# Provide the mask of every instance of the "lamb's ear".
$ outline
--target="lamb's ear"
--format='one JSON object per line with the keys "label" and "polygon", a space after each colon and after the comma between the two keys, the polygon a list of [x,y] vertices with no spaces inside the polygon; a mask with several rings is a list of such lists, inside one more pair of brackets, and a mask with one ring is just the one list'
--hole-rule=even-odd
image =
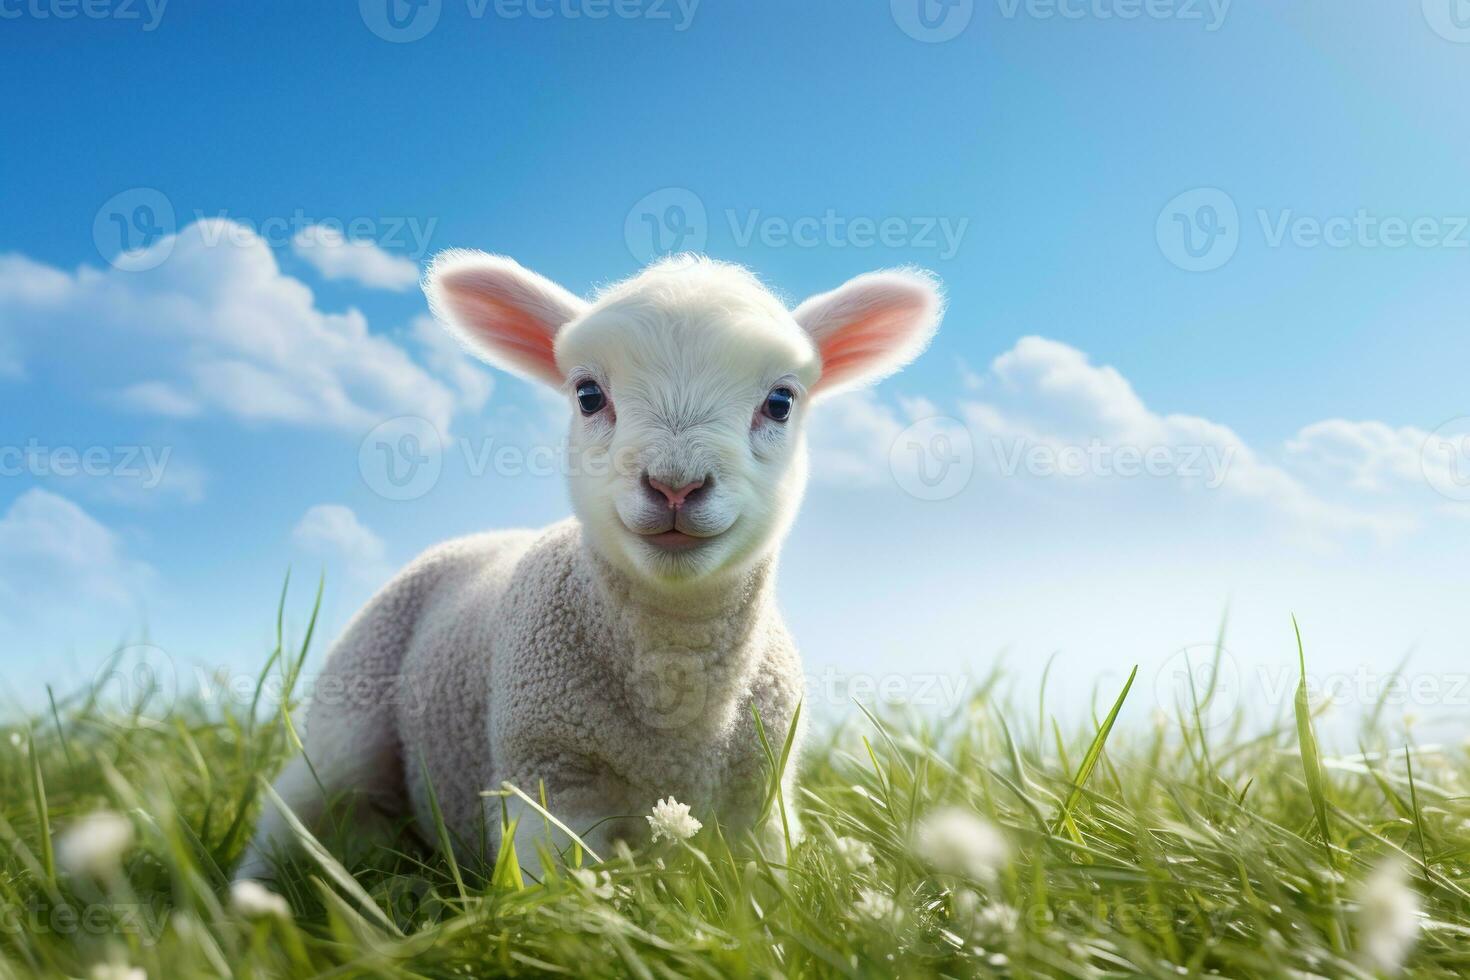
{"label": "lamb's ear", "polygon": [[936,331],[945,306],[937,278],[927,271],[915,269],[893,269],[861,275],[830,292],[808,298],[792,315],[814,340],[821,358],[821,374],[811,391],[823,395],[877,381],[899,370],[923,351]]}
{"label": "lamb's ear", "polygon": [[432,311],[473,354],[502,369],[559,387],[564,380],[555,363],[554,342],[559,329],[579,315],[587,304],[560,286],[507,258],[477,251],[451,250],[437,255],[422,284]]}

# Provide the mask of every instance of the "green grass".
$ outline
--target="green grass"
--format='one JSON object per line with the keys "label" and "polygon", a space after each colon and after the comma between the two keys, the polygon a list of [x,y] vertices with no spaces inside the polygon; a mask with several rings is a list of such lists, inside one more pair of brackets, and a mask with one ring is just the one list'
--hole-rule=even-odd
{"label": "green grass", "polygon": [[[1368,976],[1355,901],[1361,881],[1387,857],[1402,860],[1426,915],[1407,970],[1416,976],[1464,976],[1470,967],[1470,802],[1458,788],[1468,771],[1465,751],[1397,744],[1380,731],[1363,731],[1361,753],[1335,758],[1318,748],[1306,699],[1277,729],[1248,735],[1243,721],[1208,728],[1193,707],[1150,727],[1114,726],[1119,692],[1099,698],[1113,712],[1071,721],[1006,709],[993,677],[949,719],[853,708],[850,722],[808,740],[797,798],[765,801],[774,820],[799,813],[806,834],[784,864],[721,832],[716,814],[696,812],[706,825],[694,839],[611,857],[607,884],[591,889],[523,852],[518,867],[457,864],[411,843],[369,848],[348,823],[323,833],[323,847],[288,870],[278,887],[291,903],[291,917],[248,919],[232,906],[227,879],[265,797],[262,785],[297,743],[285,714],[251,704],[177,703],[164,720],[118,718],[84,693],[0,732],[0,904],[0,975],[90,976],[99,962],[143,968],[149,976],[792,976]],[[1002,830],[1012,856],[993,879],[967,880],[927,866],[911,847],[917,821],[946,804],[964,807]],[[79,817],[101,807],[127,815],[136,839],[114,874],[67,874],[65,830]],[[891,918],[867,919],[854,908],[864,888],[892,896],[899,911]],[[876,863],[853,871],[833,848],[838,837],[866,842]],[[277,650],[268,667],[291,688],[304,658]],[[765,732],[755,750],[779,769],[785,733]]]}

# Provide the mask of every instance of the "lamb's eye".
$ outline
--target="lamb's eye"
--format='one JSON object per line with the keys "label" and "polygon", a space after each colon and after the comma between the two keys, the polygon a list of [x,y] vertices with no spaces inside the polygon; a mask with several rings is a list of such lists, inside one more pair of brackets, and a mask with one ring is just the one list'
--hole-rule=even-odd
{"label": "lamb's eye", "polygon": [[580,383],[576,389],[576,397],[583,414],[589,416],[599,412],[606,404],[606,397],[599,385],[595,381],[588,380]]}
{"label": "lamb's eye", "polygon": [[790,388],[782,386],[774,389],[769,393],[763,407],[764,413],[770,418],[779,422],[787,420],[791,412],[795,397],[794,393]]}

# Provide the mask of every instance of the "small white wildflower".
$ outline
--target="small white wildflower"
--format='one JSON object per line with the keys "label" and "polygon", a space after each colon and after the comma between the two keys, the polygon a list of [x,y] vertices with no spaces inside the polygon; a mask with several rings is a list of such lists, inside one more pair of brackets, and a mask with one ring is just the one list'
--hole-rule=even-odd
{"label": "small white wildflower", "polygon": [[689,840],[702,828],[702,823],[691,815],[689,805],[679,803],[671,796],[657,802],[647,819],[652,831],[652,840],[656,843],[662,836],[672,840]]}
{"label": "small white wildflower", "polygon": [[898,910],[897,905],[893,898],[879,891],[867,887],[860,890],[858,901],[854,902],[853,911],[858,917],[878,921],[886,921],[895,917]]}
{"label": "small white wildflower", "polygon": [[1007,859],[1009,849],[1005,839],[996,828],[970,811],[957,807],[948,807],[927,815],[916,830],[915,847],[918,854],[942,872],[992,883]]}
{"label": "small white wildflower", "polygon": [[109,811],[99,811],[80,818],[58,838],[56,849],[57,862],[68,872],[75,875],[105,876],[117,870],[122,856],[133,843],[133,825],[122,815]]}
{"label": "small white wildflower", "polygon": [[605,900],[610,900],[614,897],[615,891],[609,874],[605,871],[600,873],[587,869],[578,868],[570,870],[570,875],[586,891],[595,897]]}
{"label": "small white wildflower", "polygon": [[270,891],[259,883],[252,880],[240,880],[231,885],[231,902],[235,910],[245,918],[258,919],[274,917],[288,920],[291,916],[290,906],[283,896]]}
{"label": "small white wildflower", "polygon": [[1020,912],[1012,906],[1002,903],[985,904],[979,895],[972,891],[962,889],[953,896],[955,924],[960,928],[969,928],[972,940],[985,941],[1000,938],[1016,930],[1020,923]]}
{"label": "small white wildflower", "polygon": [[1392,975],[1399,972],[1417,939],[1421,924],[1419,895],[1409,886],[1405,868],[1399,861],[1389,861],[1378,866],[1363,882],[1358,895],[1359,907],[1357,915],[1359,946],[1370,966],[1379,972]]}
{"label": "small white wildflower", "polygon": [[835,849],[838,856],[849,869],[856,870],[873,865],[875,860],[872,850],[866,842],[850,837],[838,837],[835,842]]}
{"label": "small white wildflower", "polygon": [[143,968],[107,963],[101,963],[94,966],[90,973],[91,980],[147,980],[146,972]]}
{"label": "small white wildflower", "polygon": [[17,749],[20,749],[24,741],[19,732],[12,732],[9,736],[9,741],[12,746]]}

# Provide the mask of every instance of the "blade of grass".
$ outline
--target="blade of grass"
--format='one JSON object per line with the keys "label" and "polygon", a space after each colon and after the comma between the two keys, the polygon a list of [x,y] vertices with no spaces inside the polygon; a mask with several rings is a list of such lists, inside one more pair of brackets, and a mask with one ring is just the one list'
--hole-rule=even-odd
{"label": "blade of grass", "polygon": [[1071,821],[1072,810],[1083,795],[1083,787],[1095,766],[1125,700],[1137,675],[1139,668],[1135,665],[1112,708],[1100,726],[1081,763],[1072,782],[1072,788],[1064,802],[1053,829],[1054,834],[1066,824],[1074,840],[1081,844],[1080,837]]}

